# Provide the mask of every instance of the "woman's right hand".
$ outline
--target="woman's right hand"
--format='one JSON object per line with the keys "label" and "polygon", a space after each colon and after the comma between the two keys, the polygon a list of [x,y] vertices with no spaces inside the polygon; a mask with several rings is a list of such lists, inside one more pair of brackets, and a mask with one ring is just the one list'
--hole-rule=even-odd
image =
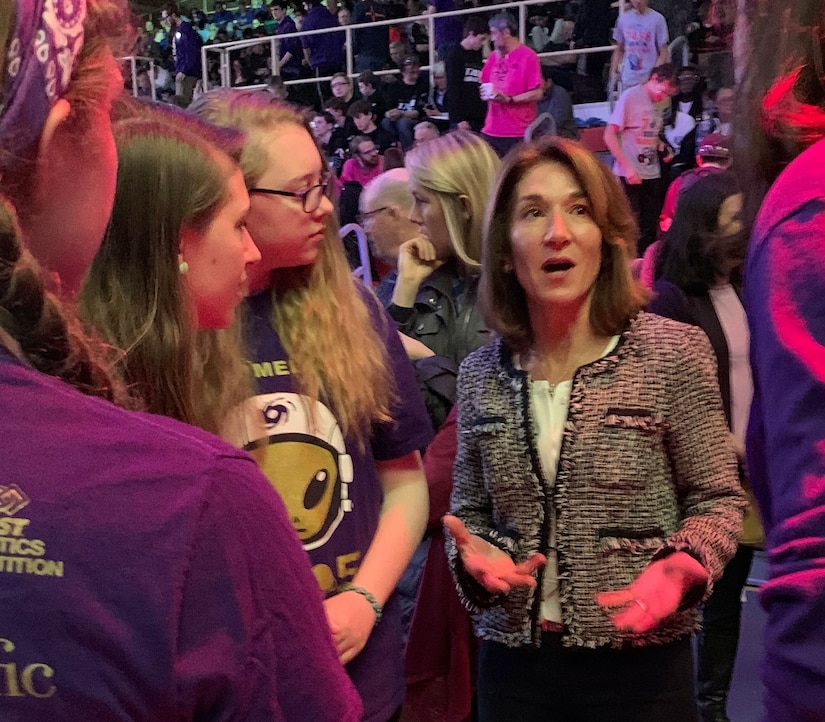
{"label": "woman's right hand", "polygon": [[518,564],[505,552],[476,535],[470,534],[461,520],[451,515],[444,515],[443,523],[454,539],[466,571],[489,592],[496,594],[506,594],[514,587],[536,587],[536,578],[532,575],[546,563],[546,556],[536,553],[526,561]]}
{"label": "woman's right hand", "polygon": [[393,304],[403,307],[412,307],[421,284],[431,273],[444,264],[444,260],[438,258],[435,248],[425,236],[419,235],[401,244],[398,251],[398,276],[392,299]]}

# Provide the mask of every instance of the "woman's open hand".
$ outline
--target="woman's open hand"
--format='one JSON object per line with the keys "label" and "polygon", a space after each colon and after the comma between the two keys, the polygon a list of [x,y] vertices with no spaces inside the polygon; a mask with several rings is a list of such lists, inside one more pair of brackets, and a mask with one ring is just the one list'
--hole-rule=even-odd
{"label": "woman's open hand", "polygon": [[514,587],[534,587],[537,579],[532,575],[546,563],[545,555],[536,553],[524,563],[516,564],[508,554],[480,537],[469,533],[461,520],[451,515],[443,516],[443,524],[454,538],[464,566],[467,572],[486,589],[491,593],[506,594]]}
{"label": "woman's open hand", "polygon": [[596,602],[609,612],[617,628],[634,632],[646,632],[654,627],[677,610],[687,592],[697,585],[708,584],[708,573],[698,561],[685,552],[676,552],[667,557],[651,563],[632,584],[620,590],[601,592],[596,595]]}

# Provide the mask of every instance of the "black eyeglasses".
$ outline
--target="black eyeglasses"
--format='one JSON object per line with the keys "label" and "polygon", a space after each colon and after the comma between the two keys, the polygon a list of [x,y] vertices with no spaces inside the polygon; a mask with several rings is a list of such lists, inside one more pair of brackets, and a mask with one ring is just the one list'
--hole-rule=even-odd
{"label": "black eyeglasses", "polygon": [[389,209],[389,206],[384,206],[373,210],[357,214],[356,220],[359,225],[364,226],[364,224],[370,221],[381,212]]}
{"label": "black eyeglasses", "polygon": [[296,198],[301,200],[303,209],[305,213],[311,213],[318,209],[326,193],[328,182],[328,178],[324,176],[319,183],[303,191],[296,192],[261,188],[252,188],[248,189],[248,193],[257,193],[287,197]]}

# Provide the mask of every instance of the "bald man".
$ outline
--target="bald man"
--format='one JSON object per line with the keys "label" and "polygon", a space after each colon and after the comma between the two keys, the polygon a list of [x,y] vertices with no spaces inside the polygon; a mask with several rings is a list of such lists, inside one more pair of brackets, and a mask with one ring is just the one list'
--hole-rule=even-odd
{"label": "bald man", "polygon": [[[394,269],[397,265],[398,249],[401,244],[419,234],[419,226],[408,219],[414,200],[408,185],[408,174],[405,168],[395,168],[381,174],[369,182],[364,188],[359,200],[360,222],[368,238],[374,256],[389,265]],[[376,291],[383,305],[389,305],[397,273],[393,269],[381,282]]]}

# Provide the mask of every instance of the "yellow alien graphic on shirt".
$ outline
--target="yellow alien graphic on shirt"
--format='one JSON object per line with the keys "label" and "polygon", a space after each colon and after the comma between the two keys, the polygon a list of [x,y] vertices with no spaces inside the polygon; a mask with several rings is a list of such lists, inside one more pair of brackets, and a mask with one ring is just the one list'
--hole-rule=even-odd
{"label": "yellow alien graphic on shirt", "polygon": [[348,496],[348,485],[353,480],[352,458],[347,454],[343,436],[335,418],[325,405],[306,396],[287,391],[256,396],[249,407],[256,420],[248,419],[247,427],[253,440],[246,446],[281,496],[304,547],[307,551],[320,547],[331,537],[346,513],[352,510],[352,503]]}

